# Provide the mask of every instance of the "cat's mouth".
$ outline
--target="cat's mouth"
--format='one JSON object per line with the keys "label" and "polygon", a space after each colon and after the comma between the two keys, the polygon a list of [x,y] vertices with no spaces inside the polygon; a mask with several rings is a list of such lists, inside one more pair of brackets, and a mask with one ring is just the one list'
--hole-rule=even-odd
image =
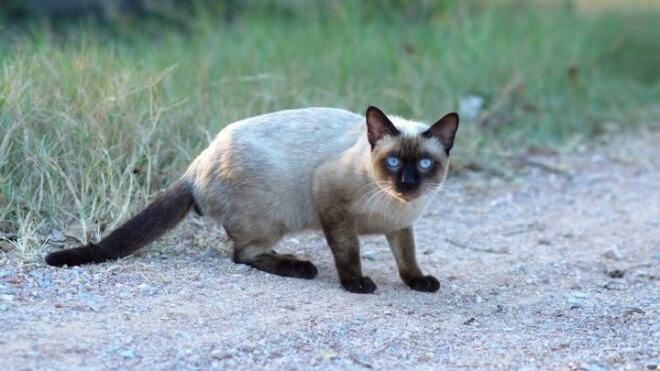
{"label": "cat's mouth", "polygon": [[393,194],[393,196],[398,200],[402,202],[409,202],[413,201],[418,198],[422,195],[422,192],[418,191],[413,191],[403,192],[395,191],[391,193]]}

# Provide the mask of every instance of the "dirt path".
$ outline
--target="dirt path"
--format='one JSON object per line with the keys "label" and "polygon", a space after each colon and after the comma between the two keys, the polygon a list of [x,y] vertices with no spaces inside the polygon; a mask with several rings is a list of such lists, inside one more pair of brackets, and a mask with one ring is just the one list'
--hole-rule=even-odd
{"label": "dirt path", "polygon": [[73,269],[0,267],[0,369],[138,368],[142,369],[249,368],[289,369],[328,368],[435,368],[484,367],[490,369],[582,368],[592,370],[611,368],[654,369],[660,361],[660,133],[600,145],[570,156],[542,156],[528,160],[522,176],[512,183],[497,185],[484,174],[450,178],[446,192],[417,225],[420,263],[425,271],[436,275],[443,282],[439,293],[431,294],[410,291],[401,283],[383,237],[363,239],[364,269],[380,288],[375,295],[353,295],[340,289],[329,250],[319,234],[311,233],[288,238],[282,249],[310,258],[319,267],[319,276],[311,281],[277,277],[231,263],[226,252],[216,248],[219,231],[191,216],[174,234],[134,259]]}

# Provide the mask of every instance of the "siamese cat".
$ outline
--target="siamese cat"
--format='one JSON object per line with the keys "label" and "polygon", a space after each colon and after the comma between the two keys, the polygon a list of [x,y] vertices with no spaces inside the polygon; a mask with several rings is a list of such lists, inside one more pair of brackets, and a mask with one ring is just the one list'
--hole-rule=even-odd
{"label": "siamese cat", "polygon": [[273,248],[286,234],[307,229],[322,230],[334,257],[341,285],[352,293],[373,293],[376,289],[374,282],[362,272],[358,235],[363,234],[384,234],[393,253],[401,279],[413,290],[436,292],[441,285],[435,277],[423,274],[416,260],[413,225],[439,191],[448,171],[448,159],[459,123],[458,115],[451,112],[430,126],[385,114],[376,107],[368,107],[365,117],[344,110],[329,108],[310,108],[275,112],[235,122],[222,130],[206,150],[195,159],[181,178],[152,201],[145,209],[97,243],[50,253],[45,259],[47,264],[56,266],[98,263],[127,256],[154,240],[179,223],[190,210],[213,219],[222,226],[233,243],[233,260],[263,271],[283,276],[311,279],[317,275],[317,269],[311,262],[298,259],[292,255],[276,253]]}

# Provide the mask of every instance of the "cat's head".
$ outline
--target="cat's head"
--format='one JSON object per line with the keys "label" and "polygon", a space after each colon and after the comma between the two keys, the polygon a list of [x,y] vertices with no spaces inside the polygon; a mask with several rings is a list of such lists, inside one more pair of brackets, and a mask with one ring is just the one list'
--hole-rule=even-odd
{"label": "cat's head", "polygon": [[388,118],[382,111],[372,106],[367,109],[366,118],[368,140],[371,146],[371,156],[374,173],[379,186],[392,196],[402,201],[411,201],[423,195],[437,192],[447,174],[449,153],[453,146],[455,136],[459,123],[459,116],[455,113],[449,113],[429,127],[419,123],[409,121],[393,116]]}

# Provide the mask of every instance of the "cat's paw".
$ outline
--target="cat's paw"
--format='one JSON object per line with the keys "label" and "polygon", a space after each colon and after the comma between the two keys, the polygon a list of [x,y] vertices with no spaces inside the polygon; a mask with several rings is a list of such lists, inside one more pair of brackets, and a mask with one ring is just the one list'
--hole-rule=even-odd
{"label": "cat's paw", "polygon": [[347,279],[341,281],[342,286],[348,291],[352,293],[363,293],[370,294],[374,292],[378,287],[374,283],[369,277],[365,276],[360,278],[354,279]]}
{"label": "cat's paw", "polygon": [[294,260],[284,260],[279,262],[277,266],[278,273],[277,274],[288,277],[292,277],[306,279],[313,279],[318,274],[318,270],[313,263],[308,261]]}
{"label": "cat's paw", "polygon": [[426,276],[421,276],[412,278],[406,281],[406,284],[412,289],[417,291],[430,292],[435,292],[439,290],[440,286],[440,282],[434,276],[428,275]]}

